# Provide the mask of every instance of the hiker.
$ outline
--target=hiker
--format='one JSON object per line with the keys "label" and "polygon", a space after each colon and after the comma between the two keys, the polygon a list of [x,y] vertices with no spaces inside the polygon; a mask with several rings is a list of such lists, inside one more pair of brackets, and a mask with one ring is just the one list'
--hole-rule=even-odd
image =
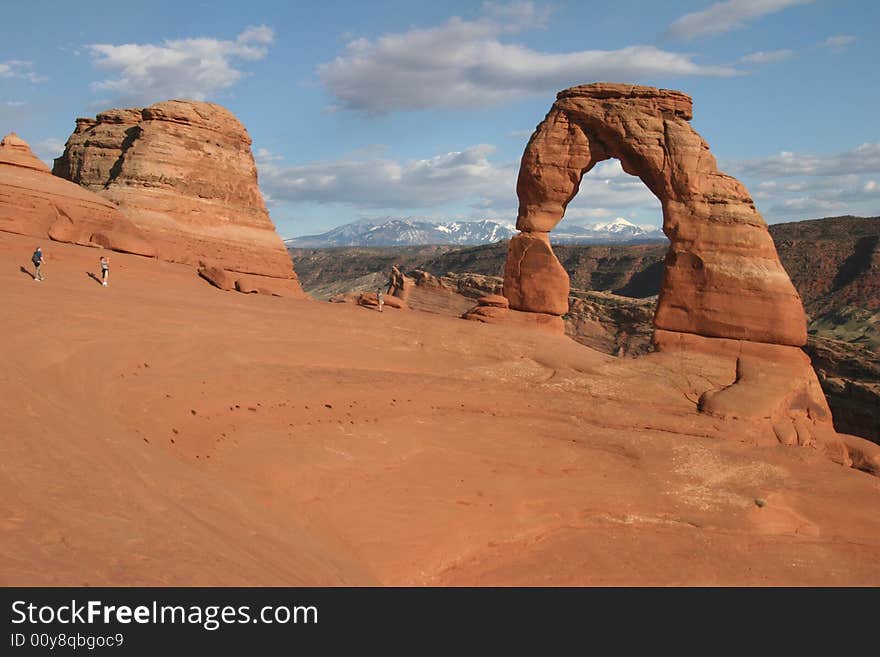
{"label": "hiker", "polygon": [[381,313],[383,309],[384,301],[384,297],[381,288],[377,288],[377,292],[378,310]]}
{"label": "hiker", "polygon": [[38,246],[32,256],[32,261],[34,265],[35,271],[34,277],[34,281],[40,281],[44,280],[44,279],[41,273],[41,266],[43,258],[43,255],[40,247]]}
{"label": "hiker", "polygon": [[102,273],[102,286],[108,286],[109,268],[109,258],[105,256],[101,256],[100,260],[100,264]]}

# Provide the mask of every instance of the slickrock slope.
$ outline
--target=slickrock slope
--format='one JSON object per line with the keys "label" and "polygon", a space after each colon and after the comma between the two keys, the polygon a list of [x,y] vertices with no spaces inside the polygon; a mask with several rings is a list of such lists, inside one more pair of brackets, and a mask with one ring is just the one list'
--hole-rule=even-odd
{"label": "slickrock slope", "polygon": [[62,156],[55,161],[53,172],[115,202],[156,245],[159,259],[229,271],[237,290],[263,290],[288,296],[303,296],[290,258],[269,217],[257,183],[256,167],[250,148],[251,140],[243,125],[226,108],[206,102],[171,100],[140,109],[114,109],[98,114],[95,119],[79,118]]}
{"label": "slickrock slope", "polygon": [[99,246],[119,251],[151,256],[155,254],[155,250],[136,227],[122,215],[112,203],[72,183],[52,176],[45,164],[32,153],[28,144],[13,132],[0,140],[0,230],[41,238],[90,246]]}
{"label": "slickrock slope", "polygon": [[[880,585],[880,478],[830,462],[816,450],[783,448],[762,422],[711,416],[697,409],[702,386],[719,387],[736,375],[726,363],[691,351],[615,359],[556,335],[411,311],[371,312],[357,306],[226,294],[197,280],[188,266],[121,254],[115,256],[112,286],[104,288],[82,275],[95,261],[92,249],[52,243],[45,284],[35,285],[13,267],[0,268],[0,292],[9,311],[0,314],[0,585],[112,585],[600,585]],[[31,238],[0,232],[0,258],[9,261],[30,247]]]}

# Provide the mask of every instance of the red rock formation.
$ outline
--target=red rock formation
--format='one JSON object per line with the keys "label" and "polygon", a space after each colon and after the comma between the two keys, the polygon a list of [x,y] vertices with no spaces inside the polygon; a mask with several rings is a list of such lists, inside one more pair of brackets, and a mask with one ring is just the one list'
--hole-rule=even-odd
{"label": "red rock formation", "polygon": [[520,326],[534,329],[538,329],[561,335],[565,334],[565,324],[563,319],[559,316],[545,313],[525,312],[486,303],[477,303],[479,304],[461,315],[463,319],[491,324],[498,324]]}
{"label": "red rock formation", "polygon": [[[698,408],[701,412],[732,422],[741,422],[743,436],[757,437],[760,444],[763,436],[789,446],[797,445],[820,449],[834,461],[880,476],[880,448],[867,440],[835,432],[829,407],[808,357],[802,350],[791,346],[706,337],[657,329],[653,338],[661,359],[675,355],[675,369],[689,372],[693,377],[695,387],[704,389],[699,395]],[[718,381],[717,372],[709,372],[720,363],[728,373]]]}
{"label": "red rock formation", "polygon": [[561,317],[554,314],[535,312],[527,312],[512,310],[508,298],[498,294],[489,294],[477,299],[477,305],[465,312],[461,317],[468,320],[492,324],[507,324],[539,329],[558,334],[565,334],[565,323]]}
{"label": "red rock formation", "polygon": [[[56,160],[53,172],[115,202],[156,245],[160,259],[224,269],[247,290],[261,289],[292,296],[303,296],[290,258],[269,217],[257,183],[257,171],[250,148],[251,140],[244,127],[229,111],[217,105],[203,102],[172,100],[141,109],[116,109],[98,114],[95,119],[79,118],[62,156]],[[274,279],[268,282],[255,282],[242,274]]]}
{"label": "red rock formation", "polygon": [[74,184],[51,175],[47,166],[32,153],[27,143],[12,132],[0,141],[0,230],[43,238],[89,246],[97,246],[130,253],[150,256],[155,255],[155,250],[139,231],[111,202]]}
{"label": "red rock formation", "polygon": [[[526,234],[545,234],[552,230],[577,192],[582,176],[600,161],[616,157],[625,171],[640,178],[662,202],[665,232],[671,241],[655,322],[658,328],[702,335],[800,346],[806,342],[805,319],[799,296],[781,265],[768,230],[743,184],[719,170],[706,142],[690,126],[692,100],[682,92],[631,85],[599,83],[564,89],[530,140],[523,155],[517,187],[520,205],[517,227]],[[514,308],[557,312],[566,304],[567,291],[556,280],[539,294],[554,295],[554,304],[536,296],[538,291],[522,293],[524,281],[538,269],[505,269],[505,293]],[[510,257],[517,257],[512,240]]]}
{"label": "red rock formation", "polygon": [[201,266],[198,270],[199,275],[214,286],[225,291],[235,290],[235,281],[226,270],[218,267],[210,266]]}
{"label": "red rock formation", "polygon": [[509,308],[509,300],[504,296],[496,294],[490,294],[478,299],[477,304],[479,306],[483,306],[503,308]]}
{"label": "red rock formation", "polygon": [[[834,459],[848,465],[871,462],[865,469],[877,469],[876,458],[864,456],[863,443],[843,440],[833,429],[830,411],[808,357],[798,348],[806,343],[806,318],[800,297],[780,262],[769,231],[743,184],[719,170],[707,144],[690,126],[692,99],[680,92],[639,86],[599,83],[564,90],[532,136],[523,155],[517,188],[520,203],[517,227],[523,232],[510,241],[503,290],[513,309],[561,316],[568,308],[568,278],[551,249],[547,235],[561,219],[584,174],[601,161],[616,156],[625,171],[640,178],[662,202],[665,235],[671,240],[654,321],[654,347],[679,368],[693,368],[696,376],[704,366],[700,357],[727,372],[728,381],[702,389],[697,409],[725,420],[752,422],[749,432],[768,433],[782,444],[821,447]],[[513,312],[478,306],[468,318]]]}
{"label": "red rock formation", "polygon": [[[378,308],[378,293],[362,293],[356,296],[355,301],[358,305],[370,308]],[[396,309],[408,309],[406,302],[395,296],[391,295],[383,295],[383,306]]]}
{"label": "red rock formation", "polygon": [[568,310],[569,276],[554,254],[546,232],[523,232],[511,239],[504,271],[504,296],[510,300],[511,307],[518,310],[563,316]]}
{"label": "red rock formation", "polygon": [[393,265],[387,289],[387,295],[396,297],[404,303],[406,303],[415,284],[414,280],[404,275],[396,265]]}

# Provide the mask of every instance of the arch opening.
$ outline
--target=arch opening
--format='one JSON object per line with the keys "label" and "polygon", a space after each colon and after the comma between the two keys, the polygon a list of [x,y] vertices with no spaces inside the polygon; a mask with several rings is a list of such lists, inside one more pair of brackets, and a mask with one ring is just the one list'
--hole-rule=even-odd
{"label": "arch opening", "polygon": [[619,160],[612,157],[598,163],[583,174],[575,195],[566,205],[562,220],[549,234],[551,248],[569,274],[571,289],[605,292],[640,299],[659,294],[663,268],[663,260],[668,242],[662,231],[662,207],[660,201],[640,179],[624,171]]}

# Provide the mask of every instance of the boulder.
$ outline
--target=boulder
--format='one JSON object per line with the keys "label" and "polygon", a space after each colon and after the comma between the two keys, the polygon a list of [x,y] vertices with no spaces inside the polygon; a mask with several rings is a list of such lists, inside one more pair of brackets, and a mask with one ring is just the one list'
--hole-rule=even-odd
{"label": "boulder", "polygon": [[[363,293],[357,296],[357,304],[365,307],[378,308],[378,297],[376,293]],[[397,297],[389,295],[383,295],[383,307],[388,307],[396,309],[407,309],[408,307],[406,303]]]}
{"label": "boulder", "polygon": [[267,276],[263,276],[252,274],[243,274],[232,272],[235,279],[235,289],[240,292],[265,294],[287,298],[300,299],[310,299],[302,290],[297,279],[284,279]]}
{"label": "boulder", "polygon": [[478,306],[483,306],[503,308],[509,308],[509,300],[504,296],[496,294],[491,294],[482,297],[477,300]]}
{"label": "boulder", "polygon": [[480,305],[478,304],[463,314],[462,319],[490,324],[506,325],[541,330],[560,335],[565,335],[565,322],[559,315],[531,312],[523,312],[497,306]]}
{"label": "boulder", "polygon": [[210,283],[221,290],[228,291],[235,289],[235,281],[231,275],[225,270],[219,267],[203,265],[198,270],[198,274]]}

